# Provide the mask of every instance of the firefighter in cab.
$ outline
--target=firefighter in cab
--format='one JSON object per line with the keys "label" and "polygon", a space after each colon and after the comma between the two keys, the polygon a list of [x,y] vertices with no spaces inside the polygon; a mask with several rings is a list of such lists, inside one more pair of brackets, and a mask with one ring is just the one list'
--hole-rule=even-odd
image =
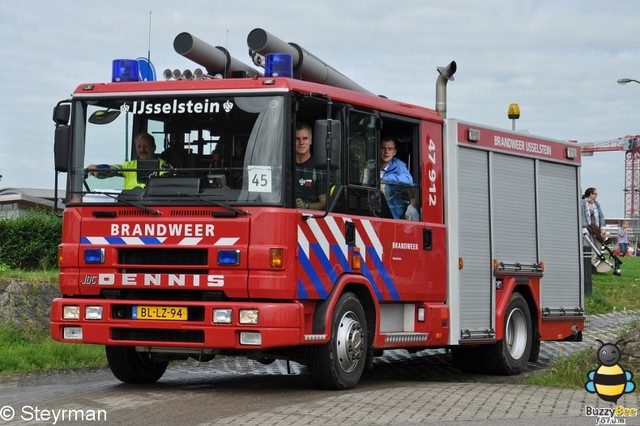
{"label": "firefighter in cab", "polygon": [[173,168],[169,163],[155,155],[156,145],[154,137],[148,133],[144,132],[138,134],[134,139],[134,145],[138,159],[127,161],[122,164],[109,165],[107,164],[92,164],[87,167],[86,171],[97,178],[102,179],[118,175],[124,177],[124,185],[123,189],[127,190],[139,187],[144,187],[150,176],[164,175]]}
{"label": "firefighter in cab", "polygon": [[620,342],[606,344],[599,340],[596,340],[602,345],[598,350],[598,359],[601,365],[598,369],[590,371],[587,375],[589,380],[585,385],[585,389],[591,393],[595,393],[603,400],[615,403],[625,393],[629,393],[633,392],[635,388],[635,384],[632,380],[633,374],[629,371],[624,370],[618,363],[621,358],[621,351],[617,345]]}

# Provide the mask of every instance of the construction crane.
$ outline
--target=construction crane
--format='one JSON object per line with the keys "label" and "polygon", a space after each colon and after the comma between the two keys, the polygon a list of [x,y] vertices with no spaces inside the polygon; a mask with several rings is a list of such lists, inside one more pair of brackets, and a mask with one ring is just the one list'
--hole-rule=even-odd
{"label": "construction crane", "polygon": [[624,197],[624,218],[634,219],[638,218],[640,214],[640,135],[628,135],[610,140],[591,143],[584,143],[580,144],[581,151],[583,156],[592,156],[595,152],[625,151],[625,174]]}

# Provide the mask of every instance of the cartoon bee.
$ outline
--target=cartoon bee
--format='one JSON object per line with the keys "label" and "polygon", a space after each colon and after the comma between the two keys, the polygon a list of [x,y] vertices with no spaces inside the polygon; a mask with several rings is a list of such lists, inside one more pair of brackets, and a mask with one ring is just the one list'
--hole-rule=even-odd
{"label": "cartoon bee", "polygon": [[635,389],[635,384],[632,380],[633,374],[629,371],[624,370],[618,363],[620,361],[622,353],[618,346],[619,341],[615,343],[605,343],[600,340],[595,340],[601,344],[597,356],[601,366],[595,370],[590,371],[587,375],[589,380],[585,385],[585,389],[591,393],[596,393],[603,400],[615,403],[625,393],[632,393]]}

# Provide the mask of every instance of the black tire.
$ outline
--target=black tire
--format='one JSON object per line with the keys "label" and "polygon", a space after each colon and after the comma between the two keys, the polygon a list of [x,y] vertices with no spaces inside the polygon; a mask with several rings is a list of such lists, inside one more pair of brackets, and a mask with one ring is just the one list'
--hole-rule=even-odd
{"label": "black tire", "polygon": [[535,363],[538,362],[540,353],[541,343],[539,338],[534,338],[532,341],[532,346],[529,358],[529,362]]}
{"label": "black tire", "polygon": [[519,374],[525,369],[531,355],[533,339],[531,314],[527,303],[523,296],[519,293],[513,293],[505,314],[504,325],[504,334],[503,339],[494,345],[489,346],[487,355],[485,361],[488,372],[504,375],[514,375]]}
{"label": "black tire", "polygon": [[168,365],[168,361],[163,359],[154,358],[152,354],[136,352],[134,347],[128,346],[105,346],[107,360],[110,368],[114,376],[119,380],[125,383],[135,384],[152,383],[160,379],[166,370]]}
{"label": "black tire", "polygon": [[329,342],[323,345],[314,345],[308,346],[306,354],[307,367],[311,380],[318,389],[327,389],[340,390],[352,388],[357,385],[362,375],[366,362],[369,349],[367,339],[367,324],[364,310],[358,298],[352,292],[347,292],[340,297],[332,314],[331,338]]}

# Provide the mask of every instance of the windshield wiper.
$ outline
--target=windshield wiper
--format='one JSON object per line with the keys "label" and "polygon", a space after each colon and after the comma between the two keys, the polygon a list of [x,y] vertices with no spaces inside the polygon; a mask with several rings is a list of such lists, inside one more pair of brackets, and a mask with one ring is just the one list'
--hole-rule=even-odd
{"label": "windshield wiper", "polygon": [[[196,199],[218,207],[221,207],[227,209],[232,212],[233,212],[233,216],[241,215],[246,216],[252,214],[245,210],[241,210],[234,207],[230,205],[215,201],[204,198],[201,196],[196,196],[191,194],[183,193],[178,194],[178,196],[185,196],[189,198]],[[213,215],[215,217],[227,216],[228,214],[224,212],[214,212]]]}
{"label": "windshield wiper", "polygon": [[96,194],[105,195],[119,202],[123,202],[124,203],[148,212],[156,216],[163,214],[158,210],[149,207],[144,205],[127,199],[120,196],[121,194],[115,195],[107,192],[103,192],[91,191],[90,194]]}

